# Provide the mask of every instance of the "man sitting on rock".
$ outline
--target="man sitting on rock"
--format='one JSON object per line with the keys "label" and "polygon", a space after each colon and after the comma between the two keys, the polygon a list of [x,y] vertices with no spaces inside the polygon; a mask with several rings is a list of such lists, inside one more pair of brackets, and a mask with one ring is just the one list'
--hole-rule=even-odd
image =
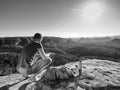
{"label": "man sitting on rock", "polygon": [[44,69],[49,67],[52,61],[52,60],[49,56],[48,57],[46,53],[45,55],[45,52],[41,43],[42,39],[42,35],[40,33],[36,33],[33,38],[33,41],[26,45],[23,49],[20,56],[17,67],[17,71],[21,74],[26,77],[30,77],[29,76],[38,74],[38,73],[42,71],[40,70],[44,70]]}

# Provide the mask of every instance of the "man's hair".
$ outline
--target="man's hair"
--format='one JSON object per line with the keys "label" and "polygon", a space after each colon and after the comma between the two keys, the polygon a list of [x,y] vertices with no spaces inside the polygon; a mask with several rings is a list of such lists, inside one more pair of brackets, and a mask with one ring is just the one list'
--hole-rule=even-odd
{"label": "man's hair", "polygon": [[41,33],[35,33],[33,39],[41,39],[42,37]]}

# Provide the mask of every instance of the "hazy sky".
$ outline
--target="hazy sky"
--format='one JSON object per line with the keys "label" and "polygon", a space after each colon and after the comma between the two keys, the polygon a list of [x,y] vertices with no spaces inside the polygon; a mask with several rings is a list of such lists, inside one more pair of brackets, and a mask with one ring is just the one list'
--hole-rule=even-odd
{"label": "hazy sky", "polygon": [[[116,35],[120,35],[120,0],[0,0],[0,37],[11,36],[30,36],[37,32],[39,32],[46,36],[51,36],[70,37],[82,37],[101,36]],[[97,3],[97,5],[92,4],[90,7],[91,2],[92,3]],[[99,8],[95,10],[91,10],[95,8]],[[89,19],[91,20],[91,17],[93,21],[88,21]],[[92,13],[94,14],[90,14],[90,12]],[[96,17],[98,18],[93,18]]]}

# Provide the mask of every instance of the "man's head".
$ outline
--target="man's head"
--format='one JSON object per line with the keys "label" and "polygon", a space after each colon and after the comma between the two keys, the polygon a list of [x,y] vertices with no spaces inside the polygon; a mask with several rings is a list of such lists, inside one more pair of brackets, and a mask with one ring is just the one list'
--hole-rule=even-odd
{"label": "man's head", "polygon": [[42,39],[42,35],[39,33],[35,33],[33,39],[36,41],[40,41],[41,43]]}

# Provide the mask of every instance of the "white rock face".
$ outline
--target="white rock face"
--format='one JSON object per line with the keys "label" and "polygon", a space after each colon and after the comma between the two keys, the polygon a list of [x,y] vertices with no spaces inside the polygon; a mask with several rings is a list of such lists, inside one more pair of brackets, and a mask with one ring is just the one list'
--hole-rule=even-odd
{"label": "white rock face", "polygon": [[[115,62],[106,60],[105,60],[90,59],[82,61],[82,74],[78,79],[77,81],[72,83],[72,84],[70,83],[67,87],[66,85],[66,89],[68,87],[73,87],[73,86],[77,88],[76,90],[85,90],[87,88],[90,90],[92,90],[92,88],[106,87],[109,86],[120,87],[120,63]],[[10,84],[11,85],[17,82],[19,82],[19,80],[24,79],[21,75],[17,74],[10,74],[12,75],[4,76],[0,77],[0,87]],[[57,90],[63,90],[60,88],[58,89],[54,89]]]}
{"label": "white rock face", "polygon": [[88,86],[91,87],[104,87],[109,85],[114,86],[120,86],[120,63],[110,61],[106,60],[98,60],[94,59],[92,60],[87,60],[83,61],[82,65],[83,65],[82,69],[82,73],[81,78],[79,81],[79,84],[82,85]]}
{"label": "white rock face", "polygon": [[0,87],[7,85],[11,85],[20,81],[21,80],[25,79],[24,78],[22,75],[18,74],[12,74],[5,76],[1,76],[0,79]]}

